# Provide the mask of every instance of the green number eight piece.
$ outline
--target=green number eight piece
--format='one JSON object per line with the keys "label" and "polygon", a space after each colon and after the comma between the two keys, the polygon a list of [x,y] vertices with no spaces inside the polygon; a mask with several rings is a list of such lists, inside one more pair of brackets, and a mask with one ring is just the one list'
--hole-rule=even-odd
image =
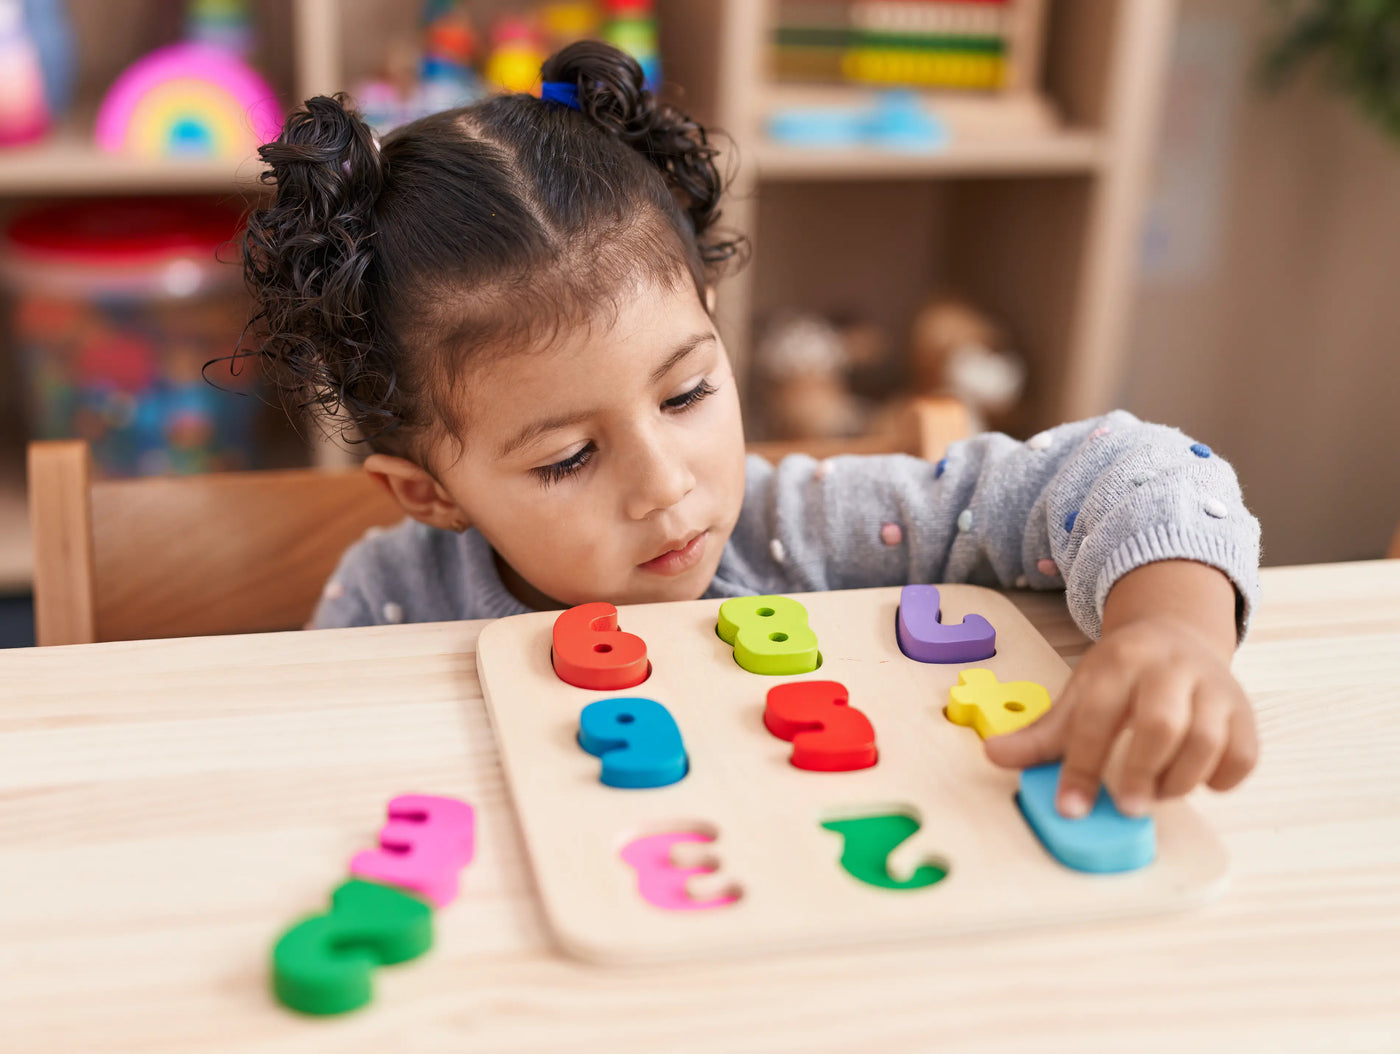
{"label": "green number eight piece", "polygon": [[727,599],[720,607],[717,628],[718,635],[733,647],[736,661],[744,670],[763,675],[790,675],[810,672],[818,668],[821,662],[817,637],[808,624],[808,613],[803,605],[787,596],[757,596]]}

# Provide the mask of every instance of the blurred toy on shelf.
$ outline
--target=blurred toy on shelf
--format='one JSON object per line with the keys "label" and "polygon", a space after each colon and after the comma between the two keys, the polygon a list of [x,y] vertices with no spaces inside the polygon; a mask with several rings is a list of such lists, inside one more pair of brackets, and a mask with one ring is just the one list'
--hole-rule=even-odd
{"label": "blurred toy on shelf", "polygon": [[74,75],[73,48],[63,0],[0,0],[0,146],[28,143],[43,137],[66,108],[71,98]]}
{"label": "blurred toy on shelf", "polygon": [[185,25],[191,39],[157,49],[141,58],[119,75],[101,102],[96,119],[96,141],[103,150],[149,158],[223,158],[238,161],[250,157],[259,145],[278,137],[284,115],[271,86],[242,56],[251,47],[251,26],[243,0],[189,0]]}
{"label": "blurred toy on shelf", "polygon": [[430,113],[469,104],[482,96],[481,85],[473,67],[478,48],[477,32],[463,4],[446,0],[428,4],[423,34],[423,52],[419,67],[419,94],[417,103],[422,112]]}
{"label": "blurred toy on shelf", "polygon": [[83,438],[91,441],[96,465],[105,476],[210,471],[256,465],[256,423],[262,409],[256,360],[229,361],[248,313],[238,268],[215,259],[240,226],[240,210],[222,202],[183,198],[122,198],[38,206],[14,216],[0,241],[0,267],[13,327],[7,338],[17,352],[27,383],[30,431],[37,438]]}
{"label": "blurred toy on shelf", "polygon": [[241,160],[250,156],[259,145],[278,137],[283,115],[272,88],[260,74],[235,54],[215,45],[180,43],[161,48],[140,59],[120,75],[103,100],[97,115],[96,141],[103,150],[151,158],[214,157]]}
{"label": "blurred toy on shelf", "polygon": [[870,419],[873,405],[852,393],[849,377],[857,363],[841,330],[829,320],[809,313],[781,313],[766,327],[757,349],[756,364],[768,439],[802,439],[856,436],[864,432]]}
{"label": "blurred toy on shelf", "polygon": [[946,123],[926,107],[916,93],[902,90],[877,92],[869,102],[853,106],[786,106],[769,114],[767,131],[771,140],[786,145],[813,148],[851,148],[865,146],[905,152],[934,152],[947,147],[949,135]]}
{"label": "blurred toy on shelf", "polygon": [[1006,84],[1009,47],[1017,0],[855,0],[849,3],[784,0],[778,6],[770,47],[771,68],[776,79],[790,81],[853,83],[942,89],[995,90]]}
{"label": "blurred toy on shelf", "polygon": [[544,35],[547,49],[551,54],[578,40],[597,37],[600,29],[601,19],[598,5],[590,0],[559,0],[541,5],[539,12],[539,23]]}
{"label": "blurred toy on shelf", "polygon": [[1022,395],[1027,379],[1026,363],[1013,350],[1005,328],[965,299],[940,294],[929,298],[913,318],[908,346],[909,396],[951,395],[967,406],[974,431],[1000,426]]}
{"label": "blurred toy on shelf", "polygon": [[601,37],[633,55],[642,67],[648,87],[655,89],[660,81],[657,27],[652,0],[557,0],[500,11],[482,38],[469,21],[467,0],[426,0],[420,46],[391,42],[375,75],[358,83],[351,93],[365,118],[379,135],[430,113],[471,104],[490,92],[519,92],[539,95],[541,88],[540,70],[548,55],[578,40]]}
{"label": "blurred toy on shelf", "polygon": [[480,51],[479,35],[462,0],[425,0],[417,46],[401,41],[390,43],[378,75],[357,84],[352,93],[367,122],[380,134],[429,114],[470,104],[481,98],[485,92],[475,67]]}
{"label": "blurred toy on shelf", "polygon": [[661,83],[661,73],[657,21],[654,8],[654,0],[606,0],[607,15],[602,38],[637,60],[643,71],[645,86],[652,92],[658,91]]}
{"label": "blurred toy on shelf", "polygon": [[532,18],[514,13],[502,13],[494,22],[491,29],[491,50],[487,58],[482,77],[489,88],[497,91],[538,93],[540,85],[540,70],[547,56],[544,41]]}
{"label": "blurred toy on shelf", "polygon": [[185,35],[189,42],[219,47],[245,58],[251,53],[254,41],[252,24],[245,0],[192,0],[186,12]]}

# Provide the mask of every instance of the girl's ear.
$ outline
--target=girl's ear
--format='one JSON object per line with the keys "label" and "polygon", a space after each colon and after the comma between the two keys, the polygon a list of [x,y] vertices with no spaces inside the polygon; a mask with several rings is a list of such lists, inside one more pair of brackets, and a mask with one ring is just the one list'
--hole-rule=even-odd
{"label": "girl's ear", "polygon": [[391,494],[409,516],[427,525],[446,530],[462,531],[471,526],[465,514],[452,498],[428,472],[405,458],[377,453],[367,457],[364,463],[364,470]]}

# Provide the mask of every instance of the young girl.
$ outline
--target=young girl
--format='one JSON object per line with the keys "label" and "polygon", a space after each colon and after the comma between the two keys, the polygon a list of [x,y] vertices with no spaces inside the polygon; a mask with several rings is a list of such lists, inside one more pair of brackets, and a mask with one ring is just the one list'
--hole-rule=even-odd
{"label": "young girl", "polygon": [[1058,807],[1072,817],[1090,809],[1114,743],[1126,736],[1112,793],[1125,813],[1142,814],[1154,798],[1235,786],[1254,765],[1257,748],[1252,709],[1228,668],[1256,599],[1260,536],[1228,464],[1179,432],[1118,413],[1049,430],[1023,443],[992,433],[953,445],[936,465],[908,457],[787,458],[776,468],[745,454],[735,382],[711,314],[715,277],[741,246],[716,232],[722,182],[703,128],[646,92],[638,64],[610,46],[583,41],[545,63],[543,98],[508,94],[399,127],[381,142],[338,99],[312,98],[262,152],[277,199],[251,216],[244,243],[247,278],[258,302],[259,355],[302,406],[318,406],[365,437],[367,471],[388,489],[412,519],[353,546],[325,590],[314,627],[495,617],[602,600],[620,604],[946,581],[978,581],[1006,588],[1064,588],[1076,624],[1097,641],[1040,722],[986,743],[993,762],[1018,768],[1063,757]]}

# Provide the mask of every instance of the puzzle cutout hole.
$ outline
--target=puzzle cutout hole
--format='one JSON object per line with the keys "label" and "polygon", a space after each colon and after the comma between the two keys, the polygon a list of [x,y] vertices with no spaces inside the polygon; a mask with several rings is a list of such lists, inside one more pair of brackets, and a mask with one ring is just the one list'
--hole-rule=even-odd
{"label": "puzzle cutout hole", "polygon": [[926,853],[913,857],[898,850],[924,827],[917,810],[904,805],[832,812],[823,817],[820,827],[841,837],[839,864],[852,880],[867,886],[898,892],[906,892],[934,887],[951,873],[951,862],[941,854]]}

